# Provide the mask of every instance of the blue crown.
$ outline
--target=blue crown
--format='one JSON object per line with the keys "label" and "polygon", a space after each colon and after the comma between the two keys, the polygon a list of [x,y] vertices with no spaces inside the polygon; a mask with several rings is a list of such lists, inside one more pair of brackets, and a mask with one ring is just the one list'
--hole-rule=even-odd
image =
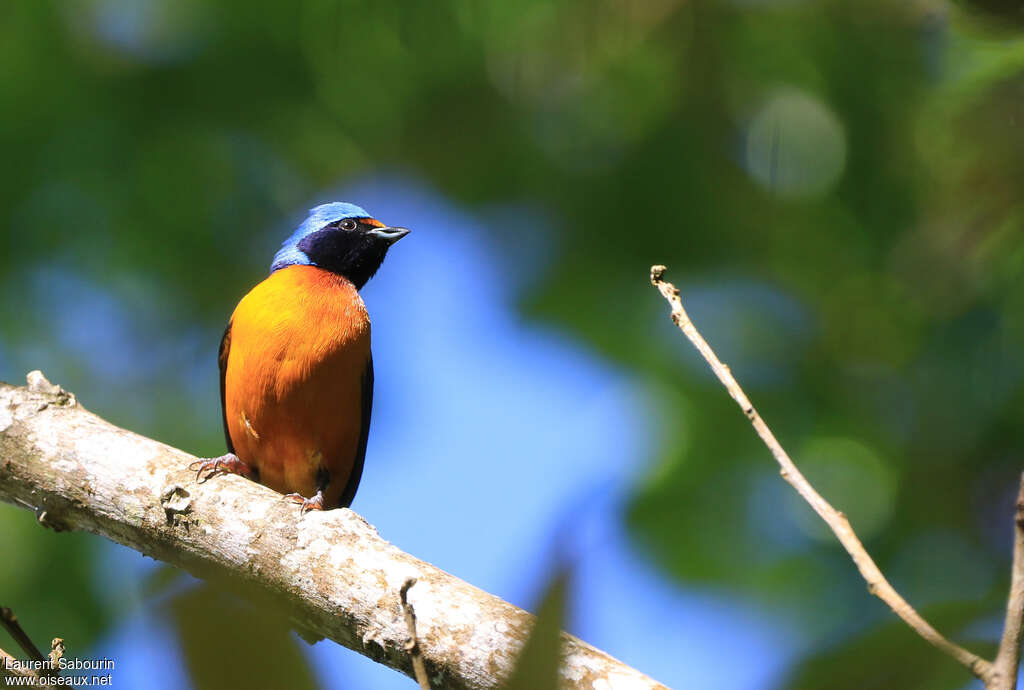
{"label": "blue crown", "polygon": [[313,207],[304,222],[282,243],[281,248],[275,255],[271,267],[271,272],[290,265],[311,265],[311,261],[307,255],[298,248],[299,243],[307,236],[318,231],[328,225],[347,218],[370,218],[370,214],[360,207],[350,203],[342,202],[333,202]]}

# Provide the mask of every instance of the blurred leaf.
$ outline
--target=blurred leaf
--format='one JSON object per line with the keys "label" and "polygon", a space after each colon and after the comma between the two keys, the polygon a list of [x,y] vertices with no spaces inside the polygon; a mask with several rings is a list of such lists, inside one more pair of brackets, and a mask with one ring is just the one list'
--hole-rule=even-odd
{"label": "blurred leaf", "polygon": [[41,649],[48,649],[52,637],[65,638],[69,656],[86,656],[91,642],[108,630],[114,615],[102,605],[106,594],[97,590],[104,585],[94,577],[94,565],[102,538],[82,533],[57,533],[41,528],[31,512],[4,504],[0,508],[0,529],[7,555],[5,567],[0,567],[0,604],[10,607],[18,617],[23,628]]}
{"label": "blurred leaf", "polygon": [[153,599],[171,591],[176,586],[185,581],[187,577],[185,572],[175,567],[160,563],[147,576],[142,583],[141,589],[144,597]]}
{"label": "blurred leaf", "polygon": [[512,673],[505,685],[506,690],[557,690],[561,685],[559,681],[562,652],[560,636],[566,624],[568,595],[571,574],[566,566],[558,566],[546,587],[538,607],[536,622],[520,653]]}
{"label": "blurred leaf", "polygon": [[203,585],[177,596],[168,606],[177,627],[189,673],[196,690],[210,690],[241,687],[251,690],[288,688],[315,690],[319,686],[311,669],[308,657],[301,651],[284,618],[262,607],[238,600],[234,595],[208,585]]}
{"label": "blurred leaf", "polygon": [[[865,688],[904,688],[908,690],[958,690],[964,687],[970,675],[962,666],[924,641],[893,615],[886,624],[865,630],[859,634],[831,645],[823,645],[796,667],[780,685],[788,690],[861,690]],[[970,612],[963,608],[921,611],[943,630],[955,630],[969,620]],[[992,646],[968,642],[968,648],[989,655],[994,653]]]}

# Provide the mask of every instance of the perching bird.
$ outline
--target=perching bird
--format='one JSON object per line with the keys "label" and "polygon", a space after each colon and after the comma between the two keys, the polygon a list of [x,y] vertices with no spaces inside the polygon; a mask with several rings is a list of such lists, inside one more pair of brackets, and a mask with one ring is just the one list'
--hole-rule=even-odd
{"label": "perching bird", "polygon": [[270,276],[253,288],[238,304],[226,328],[219,350],[220,390],[228,454],[192,463],[198,477],[227,472],[244,475],[284,494],[307,510],[350,506],[360,481],[367,445],[373,393],[373,370],[370,346],[370,320],[358,291],[379,268],[390,246],[409,232],[406,228],[384,226],[360,207],[347,203],[331,203],[315,207],[274,256]]}

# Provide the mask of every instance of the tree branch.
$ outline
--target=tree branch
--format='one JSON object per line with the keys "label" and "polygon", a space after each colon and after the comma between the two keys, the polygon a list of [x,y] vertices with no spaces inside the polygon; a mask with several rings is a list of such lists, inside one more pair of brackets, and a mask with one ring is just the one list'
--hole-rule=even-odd
{"label": "tree branch", "polygon": [[[34,509],[44,527],[90,531],[205,578],[228,578],[235,587],[250,587],[281,602],[299,630],[332,640],[412,677],[412,662],[405,648],[407,634],[402,612],[394,606],[396,594],[408,578],[416,578],[417,586],[409,593],[418,614],[420,648],[438,686],[459,689],[497,688],[510,672],[533,623],[533,616],[389,545],[362,517],[347,509],[309,512],[304,516],[274,491],[237,476],[223,476],[198,486],[187,468],[194,456],[111,425],[80,407],[74,398],[34,373],[26,389],[0,383],[0,500]],[[566,687],[665,688],[659,683],[564,632],[562,678]]]}
{"label": "tree branch", "polygon": [[16,616],[10,608],[6,607],[0,607],[0,624],[6,629],[8,633],[28,656],[31,660],[42,662],[47,660],[19,623]]}
{"label": "tree branch", "polygon": [[1024,475],[1022,475],[1021,485],[1016,505],[1016,512],[1014,524],[1014,542],[1010,589],[1003,635],[994,664],[992,690],[1012,690],[1016,688],[1022,641],[1022,631],[1024,631]]}
{"label": "tree branch", "polygon": [[[868,591],[880,598],[903,620],[924,639],[969,669],[974,675],[983,680],[989,690],[1002,686],[994,686],[996,671],[993,664],[947,639],[932,627],[889,583],[862,544],[844,514],[834,509],[813,487],[800,472],[751,403],[727,366],[721,362],[693,324],[682,305],[679,290],[672,284],[663,279],[666,266],[656,265],[651,268],[650,281],[670,304],[672,320],[702,355],[718,378],[749,420],[757,433],[781,467],[781,474],[826,523],[849,554],[868,585]],[[1004,645],[1015,645],[1019,655],[1020,626],[1018,621],[1014,641],[1008,644],[1004,636]],[[1018,545],[1022,539],[1018,529]],[[1014,579],[1018,574],[1015,566]],[[1024,580],[1019,585],[1024,588]]]}
{"label": "tree branch", "polygon": [[29,658],[29,662],[35,666],[28,668],[5,651],[0,648],[0,675],[40,678],[54,678],[60,676],[59,663],[64,651],[64,641],[60,638],[53,638],[51,645],[51,651],[49,656],[44,656],[22,627],[12,609],[5,607],[0,607],[0,624]]}
{"label": "tree branch", "polygon": [[422,690],[431,690],[430,682],[426,669],[419,643],[416,625],[416,617],[414,608],[408,600],[408,591],[417,581],[413,578],[408,578],[400,589],[400,599],[409,636],[405,646],[406,651],[410,654],[415,672],[415,677]]}

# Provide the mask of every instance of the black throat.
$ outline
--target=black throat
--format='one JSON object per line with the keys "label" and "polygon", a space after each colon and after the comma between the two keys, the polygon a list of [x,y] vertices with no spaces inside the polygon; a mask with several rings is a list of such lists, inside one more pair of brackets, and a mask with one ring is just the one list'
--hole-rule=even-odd
{"label": "black throat", "polygon": [[357,289],[361,289],[380,267],[385,257],[390,244],[387,240],[366,232],[362,224],[357,230],[345,230],[335,227],[329,226],[308,235],[299,242],[298,247],[310,260],[313,265],[343,276],[352,282]]}

